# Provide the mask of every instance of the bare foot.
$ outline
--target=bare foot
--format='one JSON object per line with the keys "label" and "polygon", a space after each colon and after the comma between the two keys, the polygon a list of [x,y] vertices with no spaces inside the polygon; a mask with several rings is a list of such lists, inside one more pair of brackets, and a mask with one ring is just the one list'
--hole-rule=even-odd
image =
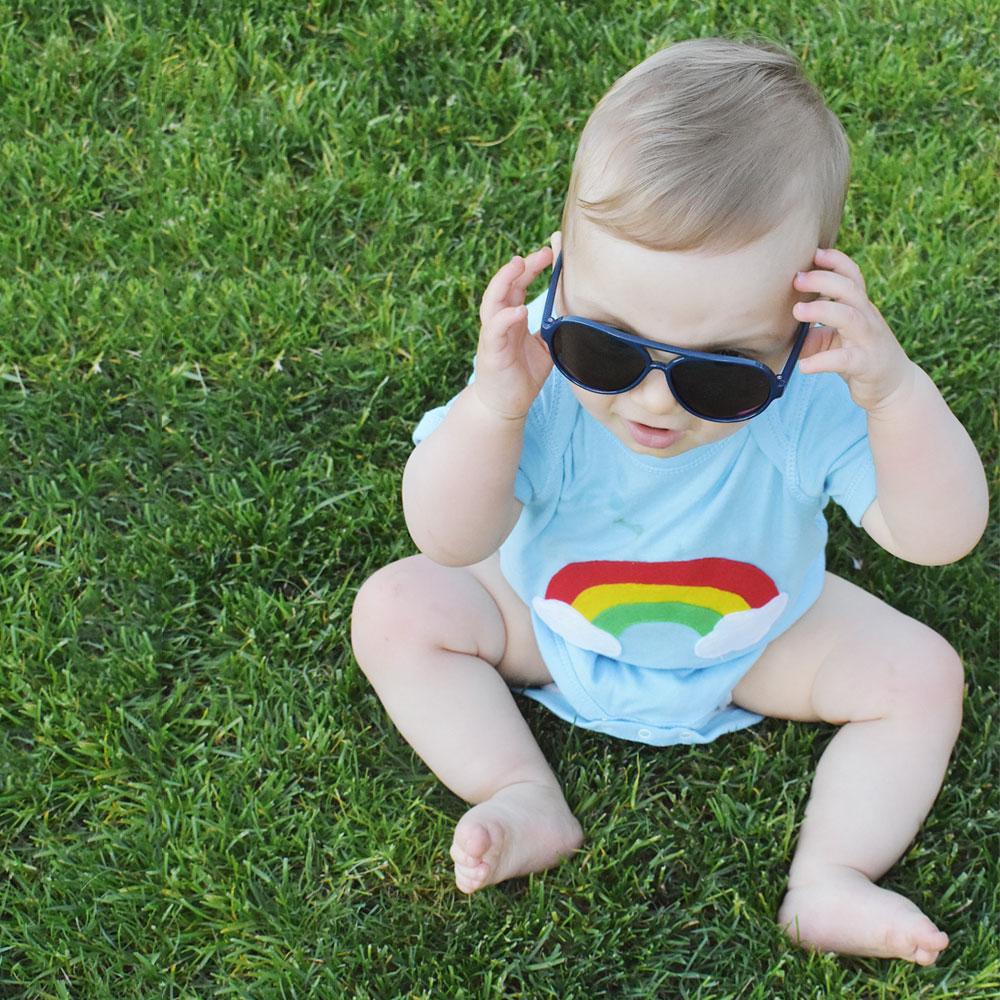
{"label": "bare foot", "polygon": [[793,940],[807,949],[865,956],[903,959],[925,966],[933,964],[950,940],[911,901],[896,893],[879,887],[857,870],[843,866],[832,866],[816,878],[790,888],[779,910],[779,922]]}
{"label": "bare foot", "polygon": [[570,811],[558,787],[534,782],[519,782],[500,789],[492,798],[471,808],[457,824],[450,853],[455,865],[456,884],[462,892],[471,893],[486,886],[517,876],[553,867],[561,859],[582,844],[582,828]]}

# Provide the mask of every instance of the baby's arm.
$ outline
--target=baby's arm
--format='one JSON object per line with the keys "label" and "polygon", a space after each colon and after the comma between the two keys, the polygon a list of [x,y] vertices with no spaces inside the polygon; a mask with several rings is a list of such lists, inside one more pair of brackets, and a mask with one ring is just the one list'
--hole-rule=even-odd
{"label": "baby's arm", "polygon": [[925,564],[945,564],[961,558],[975,546],[985,529],[988,512],[986,475],[974,444],[929,377],[906,356],[882,316],[867,298],[864,280],[855,262],[838,250],[819,250],[814,258],[821,269],[798,275],[794,284],[798,290],[818,293],[829,298],[795,305],[797,319],[820,322],[831,329],[804,351],[800,366],[802,372],[836,371],[846,379],[855,402],[867,409],[869,438],[876,471],[877,497],[862,519],[862,526],[883,548],[908,561]]}
{"label": "baby's arm", "polygon": [[416,545],[430,558],[445,565],[470,565],[492,555],[514,527],[522,507],[514,495],[514,483],[522,449],[524,428],[529,410],[552,366],[548,351],[540,338],[529,334],[524,300],[527,287],[553,260],[548,246],[523,259],[515,257],[494,276],[484,294],[480,310],[481,326],[475,381],[461,393],[440,425],[412,452],[403,476],[403,506],[408,528]]}
{"label": "baby's arm", "polygon": [[878,496],[862,519],[862,526],[883,547],[904,559],[925,564],[945,564],[964,557],[977,543],[986,527],[988,512],[987,486],[982,463],[968,435],[927,374],[915,366],[910,390],[891,405],[868,415],[869,438],[876,467]]}

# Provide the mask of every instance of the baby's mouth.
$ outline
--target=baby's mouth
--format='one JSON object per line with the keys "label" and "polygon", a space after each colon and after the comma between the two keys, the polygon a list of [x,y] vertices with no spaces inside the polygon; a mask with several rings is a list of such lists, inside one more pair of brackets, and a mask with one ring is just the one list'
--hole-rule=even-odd
{"label": "baby's mouth", "polygon": [[683,432],[678,430],[658,427],[626,419],[625,423],[632,438],[643,447],[659,450],[669,448],[679,439]]}

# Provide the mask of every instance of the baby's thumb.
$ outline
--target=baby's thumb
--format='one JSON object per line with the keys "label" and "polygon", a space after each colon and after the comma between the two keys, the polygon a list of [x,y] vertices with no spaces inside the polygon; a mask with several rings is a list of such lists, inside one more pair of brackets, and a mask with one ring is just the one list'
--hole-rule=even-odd
{"label": "baby's thumb", "polygon": [[550,235],[550,246],[552,247],[554,260],[558,257],[561,252],[561,231],[556,231]]}

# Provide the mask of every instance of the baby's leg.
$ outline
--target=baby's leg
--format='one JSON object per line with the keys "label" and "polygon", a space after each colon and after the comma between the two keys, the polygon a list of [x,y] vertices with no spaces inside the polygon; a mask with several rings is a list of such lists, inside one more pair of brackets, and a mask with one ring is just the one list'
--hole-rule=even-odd
{"label": "baby's leg", "polygon": [[939,635],[852,584],[827,573],[823,594],[806,615],[772,645],[734,691],[734,701],[747,709],[782,718],[824,721],[842,725],[819,762],[779,918],[791,937],[808,948],[852,954],[903,958],[924,965],[932,964],[949,940],[910,900],[874,884],[906,850],[937,795],[960,726],[964,676],[958,655]]}
{"label": "baby's leg", "polygon": [[467,893],[511,877],[551,867],[581,844],[582,832],[566,803],[557,781],[514,702],[506,681],[530,686],[551,681],[536,646],[528,609],[501,576],[497,557],[470,568],[448,568],[417,555],[381,569],[361,587],[354,605],[352,639],[356,657],[401,734],[447,787],[474,806],[457,824],[452,850],[458,888]]}

